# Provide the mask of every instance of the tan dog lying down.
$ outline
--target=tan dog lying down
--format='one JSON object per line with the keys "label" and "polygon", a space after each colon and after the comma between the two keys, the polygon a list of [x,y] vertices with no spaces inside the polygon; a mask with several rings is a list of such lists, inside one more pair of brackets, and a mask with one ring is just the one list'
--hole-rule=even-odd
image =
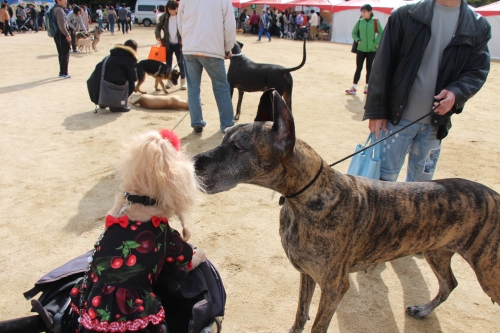
{"label": "tan dog lying down", "polygon": [[179,96],[175,95],[174,96],[152,95],[143,94],[136,100],[130,103],[134,105],[138,105],[144,108],[149,109],[161,109],[184,110],[189,110],[188,103],[186,100],[181,100]]}

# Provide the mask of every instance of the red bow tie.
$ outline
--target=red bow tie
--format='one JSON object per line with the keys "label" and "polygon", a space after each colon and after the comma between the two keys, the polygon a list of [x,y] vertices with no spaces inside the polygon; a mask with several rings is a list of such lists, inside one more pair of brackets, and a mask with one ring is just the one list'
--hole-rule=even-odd
{"label": "red bow tie", "polygon": [[168,224],[168,219],[163,217],[159,217],[153,216],[151,219],[152,223],[154,227],[160,227],[158,226],[162,223]]}
{"label": "red bow tie", "polygon": [[105,226],[108,227],[112,226],[114,224],[118,224],[123,228],[127,228],[128,224],[129,221],[128,216],[124,216],[117,218],[114,217],[110,215],[107,215],[106,219]]}

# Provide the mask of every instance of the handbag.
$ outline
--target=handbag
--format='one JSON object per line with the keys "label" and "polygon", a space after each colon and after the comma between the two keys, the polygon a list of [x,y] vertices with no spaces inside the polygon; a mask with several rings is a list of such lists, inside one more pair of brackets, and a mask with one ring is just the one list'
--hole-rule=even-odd
{"label": "handbag", "polygon": [[358,42],[354,40],[352,45],[351,52],[356,54],[357,52]]}
{"label": "handbag", "polygon": [[[380,180],[380,167],[381,163],[380,156],[380,150],[379,143],[354,156],[351,161],[350,165],[348,169],[347,174],[356,176],[360,176],[376,180]],[[368,145],[376,141],[375,133],[370,133],[366,141],[364,146],[360,144],[356,144],[355,152],[359,151]]]}
{"label": "handbag", "polygon": [[[351,47],[351,52],[356,54],[357,53],[358,43],[356,40],[353,40],[352,49]],[[360,20],[358,20],[357,25],[358,35],[358,39],[359,37],[359,24]]]}
{"label": "handbag", "polygon": [[150,60],[155,60],[160,62],[164,62],[166,61],[166,57],[167,51],[166,47],[162,45],[162,43],[157,41],[157,42],[156,46],[152,46],[149,53],[148,58]]}
{"label": "handbag", "polygon": [[128,81],[123,85],[117,85],[104,80],[105,66],[107,61],[109,57],[106,57],[103,62],[101,74],[101,79],[100,84],[98,104],[106,107],[115,108],[120,108],[128,106],[128,87],[129,89]]}

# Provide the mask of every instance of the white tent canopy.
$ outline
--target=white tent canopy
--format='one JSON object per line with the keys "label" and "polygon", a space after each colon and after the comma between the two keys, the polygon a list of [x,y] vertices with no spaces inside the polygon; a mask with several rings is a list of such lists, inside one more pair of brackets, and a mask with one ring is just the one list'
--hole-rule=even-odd
{"label": "white tent canopy", "polygon": [[333,7],[332,26],[333,29],[331,39],[332,42],[347,43],[352,43],[353,39],[351,35],[353,28],[360,16],[360,9],[363,5],[368,4],[372,6],[374,15],[380,22],[384,28],[393,9],[417,1],[391,0],[353,0],[351,1],[345,2],[338,4]]}
{"label": "white tent canopy", "polygon": [[486,18],[489,22],[491,26],[492,32],[492,38],[489,42],[488,45],[490,52],[491,58],[496,59],[500,59],[500,1],[499,1],[476,9],[476,12],[480,14]]}

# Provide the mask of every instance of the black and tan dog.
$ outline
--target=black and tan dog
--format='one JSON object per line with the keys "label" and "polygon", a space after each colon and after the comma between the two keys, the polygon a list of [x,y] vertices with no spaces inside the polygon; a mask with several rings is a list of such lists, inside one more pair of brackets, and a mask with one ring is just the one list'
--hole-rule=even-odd
{"label": "black and tan dog", "polygon": [[484,292],[495,302],[500,302],[500,195],[484,185],[463,179],[447,179],[417,183],[385,182],[342,174],[330,168],[310,146],[295,137],[294,120],[282,99],[275,91],[266,91],[262,97],[254,123],[240,124],[228,129],[220,146],[210,151],[195,156],[195,169],[209,194],[228,190],[241,183],[258,185],[281,192],[280,234],[283,247],[292,265],[301,273],[299,302],[295,322],[289,332],[302,332],[309,315],[310,304],[316,284],[320,285],[321,295],[317,315],[312,328],[312,333],[325,333],[339,303],[349,287],[349,273],[366,269],[370,266],[423,251],[426,259],[439,281],[439,293],[427,304],[408,307],[405,311],[412,317],[423,318],[445,301],[457,284],[449,263],[455,253],[460,254],[472,267]]}
{"label": "black and tan dog", "polygon": [[146,74],[155,78],[155,90],[160,91],[157,85],[160,85],[163,91],[167,94],[169,94],[162,80],[170,80],[174,86],[178,84],[178,79],[181,74],[178,70],[172,69],[162,62],[154,60],[143,60],[137,63],[137,68],[138,82],[136,86],[135,92],[146,94],[146,92],[141,91],[140,86],[145,82]]}
{"label": "black and tan dog", "polygon": [[293,80],[290,73],[303,67],[306,61],[306,41],[304,38],[303,51],[303,59],[300,65],[292,68],[286,68],[280,65],[270,64],[264,64],[256,63],[246,57],[241,51],[243,44],[239,42],[235,43],[232,50],[232,55],[227,75],[227,78],[230,85],[230,93],[232,99],[234,88],[238,89],[239,97],[234,120],[238,120],[241,113],[241,106],[244,92],[249,92],[264,91],[273,87],[282,96],[290,110],[292,110],[292,98]]}

